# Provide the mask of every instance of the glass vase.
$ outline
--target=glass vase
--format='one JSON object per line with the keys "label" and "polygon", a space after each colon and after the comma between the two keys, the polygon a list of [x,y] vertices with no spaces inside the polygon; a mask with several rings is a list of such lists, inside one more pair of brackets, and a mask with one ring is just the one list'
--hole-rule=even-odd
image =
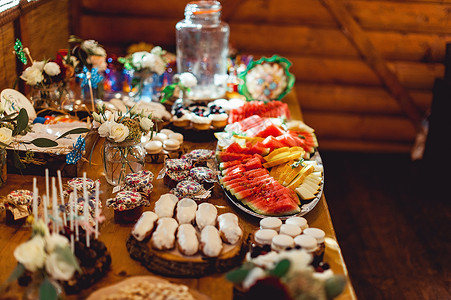
{"label": "glass vase", "polygon": [[0,187],[1,187],[6,183],[7,177],[7,152],[5,148],[1,147],[0,148]]}
{"label": "glass vase", "polygon": [[130,95],[134,100],[136,102],[143,101],[147,102],[151,102],[155,97],[154,85],[158,82],[158,75],[152,72],[142,71],[140,72],[134,72],[132,76],[132,83],[131,81],[132,89]]}
{"label": "glass vase", "polygon": [[50,108],[56,109],[60,109],[62,100],[66,95],[64,87],[62,84],[51,84],[53,85],[45,86],[33,87],[32,91],[31,100],[35,109]]}
{"label": "glass vase", "polygon": [[[52,299],[54,295],[55,297],[54,299],[64,299],[65,294],[63,288],[59,282],[50,278],[45,278],[41,272],[37,271],[31,277],[32,279],[28,286],[25,289],[22,295],[22,300],[27,300],[48,299]],[[52,284],[54,291],[47,294],[48,293],[41,294],[41,286],[43,283]]]}
{"label": "glass vase", "polygon": [[104,153],[103,157],[105,177],[108,183],[115,186],[121,184],[124,178],[128,174],[138,172],[144,168],[145,158],[146,152],[142,144],[134,141],[123,142],[119,143],[106,139],[104,145]]}

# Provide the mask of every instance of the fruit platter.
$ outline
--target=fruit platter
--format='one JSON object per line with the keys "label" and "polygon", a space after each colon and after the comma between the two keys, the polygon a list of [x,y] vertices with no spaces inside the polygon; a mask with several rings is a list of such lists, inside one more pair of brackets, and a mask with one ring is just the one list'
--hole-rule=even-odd
{"label": "fruit platter", "polygon": [[303,122],[298,120],[286,121],[276,118],[265,118],[255,115],[228,125],[223,132],[215,134],[218,140],[216,156],[219,170],[219,181],[227,197],[236,207],[253,216],[260,218],[268,216],[274,216],[284,219],[294,215],[299,216],[305,215],[315,207],[321,197],[324,185],[323,166],[321,158],[317,150],[318,144],[314,130]]}

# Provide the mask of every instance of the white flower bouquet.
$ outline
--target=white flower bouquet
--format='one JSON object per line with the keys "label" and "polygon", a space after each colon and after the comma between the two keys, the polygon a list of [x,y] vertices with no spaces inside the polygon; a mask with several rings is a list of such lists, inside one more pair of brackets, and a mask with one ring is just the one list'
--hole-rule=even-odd
{"label": "white flower bouquet", "polygon": [[195,87],[197,84],[197,78],[193,74],[188,72],[183,73],[174,75],[172,84],[166,86],[162,91],[163,95],[161,102],[164,103],[173,96],[177,89],[180,97],[182,98],[187,95],[191,88]]}
{"label": "white flower bouquet", "polygon": [[6,283],[9,284],[25,275],[32,275],[33,280],[39,281],[39,299],[57,299],[59,286],[58,281],[68,281],[73,277],[76,271],[82,272],[75,255],[72,252],[69,241],[65,236],[54,233],[50,234],[48,228],[41,219],[33,221],[32,230],[32,235],[29,240],[17,246],[13,254],[18,263],[16,268],[8,279]]}

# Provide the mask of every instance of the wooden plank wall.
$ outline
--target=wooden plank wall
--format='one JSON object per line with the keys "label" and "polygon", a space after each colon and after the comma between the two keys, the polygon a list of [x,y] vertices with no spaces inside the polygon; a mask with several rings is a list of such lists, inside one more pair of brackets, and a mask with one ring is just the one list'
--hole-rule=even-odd
{"label": "wooden plank wall", "polygon": [[[41,0],[33,2],[21,1],[20,5],[14,9],[14,16],[7,19],[0,19],[0,67],[2,71],[0,78],[0,90],[7,88],[15,88],[27,93],[27,87],[17,85],[18,73],[16,69],[17,62],[15,56],[12,52],[16,38],[20,38],[24,46],[29,48],[34,60],[54,59],[58,49],[67,48],[68,44],[69,28],[69,0]],[[19,62],[17,67],[21,70],[26,68]]]}
{"label": "wooden plank wall", "polygon": [[[316,129],[322,149],[407,152],[411,150],[416,133],[414,127],[393,97],[347,36],[320,0],[223,0],[223,19],[229,23],[231,28],[231,43],[242,52],[254,54],[256,58],[278,54],[288,58],[293,64],[291,71],[296,77],[296,89],[306,122]],[[337,0],[345,7],[398,78],[422,113],[426,114],[432,99],[432,89],[435,78],[443,76],[444,70],[443,63],[446,43],[451,41],[451,0],[413,0],[371,1]],[[114,0],[74,0],[74,11],[80,14],[74,17],[73,30],[82,37],[95,39],[104,44],[109,52],[124,53],[126,47],[132,43],[143,41],[159,45],[169,50],[174,49],[176,22],[183,18],[184,7],[188,1],[175,0],[153,1],[131,0],[126,1]]]}

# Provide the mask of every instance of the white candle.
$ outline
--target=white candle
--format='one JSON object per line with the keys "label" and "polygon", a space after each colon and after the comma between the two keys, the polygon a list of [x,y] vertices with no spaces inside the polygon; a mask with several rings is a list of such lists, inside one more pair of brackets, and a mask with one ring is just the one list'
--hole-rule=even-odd
{"label": "white candle", "polygon": [[95,238],[98,239],[98,234],[99,234],[98,230],[99,222],[98,224],[99,210],[99,181],[96,181],[96,185],[95,200]]}
{"label": "white candle", "polygon": [[[65,205],[63,190],[62,179],[61,172],[59,169],[57,172],[59,188],[60,193],[61,203],[64,207]],[[63,215],[63,220],[64,226],[67,226],[66,211],[67,210],[64,210]]]}
{"label": "white candle", "polygon": [[37,184],[37,180],[35,176],[33,179],[33,210],[34,220],[37,221],[38,217],[38,195]]}
{"label": "white candle", "polygon": [[72,234],[74,231],[74,199],[74,195],[75,194],[71,193],[69,199],[70,218],[70,228]]}
{"label": "white candle", "polygon": [[79,235],[78,220],[78,199],[76,187],[75,182],[73,186],[74,200],[74,209],[75,227],[76,241],[80,240],[79,239]]}
{"label": "white candle", "polygon": [[84,214],[85,226],[86,244],[87,247],[90,247],[90,237],[88,229],[89,219],[88,212],[89,204],[89,200],[86,196],[85,198],[84,207]]}
{"label": "white candle", "polygon": [[56,233],[58,232],[58,224],[57,226],[58,221],[57,196],[55,183],[56,183],[55,177],[53,177],[51,178],[52,184],[52,212],[53,220],[52,224],[53,232]]}
{"label": "white candle", "polygon": [[47,169],[45,169],[45,176],[46,192],[47,200],[51,199],[50,198],[49,191],[49,170]]}
{"label": "white candle", "polygon": [[74,237],[73,233],[71,233],[70,238],[71,248],[73,254],[74,252]]}
{"label": "white candle", "polygon": [[44,211],[44,222],[46,226],[48,223],[48,218],[47,205],[48,207],[47,201],[47,197],[45,194],[43,197],[44,209],[43,207]]}

